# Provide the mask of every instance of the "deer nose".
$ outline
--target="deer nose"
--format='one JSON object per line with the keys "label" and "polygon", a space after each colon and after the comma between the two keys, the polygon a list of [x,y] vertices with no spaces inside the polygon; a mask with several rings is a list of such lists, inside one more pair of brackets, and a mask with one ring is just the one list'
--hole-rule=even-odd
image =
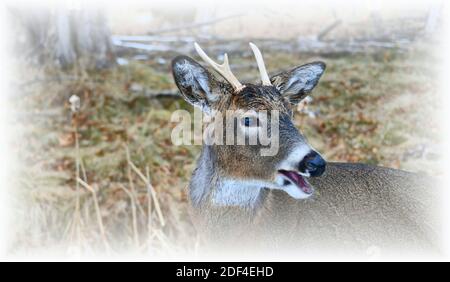
{"label": "deer nose", "polygon": [[324,173],[326,166],[326,162],[317,152],[313,151],[304,157],[304,159],[300,162],[299,167],[300,172],[304,173],[308,173],[312,177],[316,177],[320,176]]}

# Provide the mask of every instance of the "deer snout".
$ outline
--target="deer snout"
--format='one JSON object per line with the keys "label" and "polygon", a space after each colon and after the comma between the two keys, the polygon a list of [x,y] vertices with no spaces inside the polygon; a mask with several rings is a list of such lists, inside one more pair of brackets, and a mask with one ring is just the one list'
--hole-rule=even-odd
{"label": "deer snout", "polygon": [[299,166],[299,171],[312,177],[317,177],[322,175],[325,171],[326,166],[326,162],[317,152],[313,151],[312,151],[306,155],[300,163]]}

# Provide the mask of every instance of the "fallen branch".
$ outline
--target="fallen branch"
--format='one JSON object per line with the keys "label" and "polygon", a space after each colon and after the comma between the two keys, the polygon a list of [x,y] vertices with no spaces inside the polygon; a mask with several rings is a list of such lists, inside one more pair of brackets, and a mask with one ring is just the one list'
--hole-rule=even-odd
{"label": "fallen branch", "polygon": [[119,40],[115,40],[114,42],[113,40],[113,45],[126,48],[131,48],[135,49],[144,50],[148,52],[165,52],[170,51],[174,49],[167,45],[155,45],[147,44],[132,42],[124,42]]}
{"label": "fallen branch", "polygon": [[167,90],[167,91],[162,90],[162,91],[155,92],[149,91],[144,91],[144,96],[151,99],[160,98],[166,98],[181,99],[182,97],[178,91]]}
{"label": "fallen branch", "polygon": [[246,14],[234,14],[236,15],[231,15],[203,22],[186,25],[170,28],[152,31],[151,31],[147,33],[151,35],[156,34],[160,34],[173,32],[188,29],[192,29],[214,24],[223,21],[235,18],[244,16]]}
{"label": "fallen branch", "polygon": [[144,35],[113,35],[112,38],[113,42],[119,41],[124,42],[122,41],[141,42],[154,42],[177,43],[182,42],[187,43],[196,41],[197,40],[193,37],[189,37],[185,36],[184,37],[172,36],[164,36]]}
{"label": "fallen branch", "polygon": [[324,28],[317,36],[317,40],[322,41],[327,34],[328,34],[342,23],[342,20],[338,19],[331,24]]}

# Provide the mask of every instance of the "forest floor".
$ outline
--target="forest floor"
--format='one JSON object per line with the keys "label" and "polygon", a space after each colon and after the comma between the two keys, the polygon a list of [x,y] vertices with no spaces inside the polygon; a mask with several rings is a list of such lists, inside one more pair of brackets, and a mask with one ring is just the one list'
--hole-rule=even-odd
{"label": "forest floor", "polygon": [[[14,219],[11,253],[51,251],[73,254],[89,254],[101,251],[110,253],[135,252],[170,257],[175,257],[186,251],[194,252],[201,242],[189,218],[186,189],[200,146],[174,146],[171,142],[171,130],[175,125],[170,122],[171,113],[178,108],[193,109],[180,99],[172,97],[148,98],[147,92],[176,91],[170,71],[170,60],[175,54],[161,54],[158,60],[134,61],[105,70],[93,72],[59,71],[55,69],[30,67],[26,66],[19,71],[14,86],[18,94],[12,99],[16,115],[13,126],[16,132],[14,153],[21,165],[13,176],[15,184]],[[368,54],[321,56],[263,50],[268,70],[286,69],[315,60],[326,61],[327,70],[313,93],[307,113],[296,111],[294,121],[314,147],[330,161],[360,162],[402,169],[432,175],[439,175],[441,137],[437,115],[440,104],[438,83],[439,59],[429,46],[419,45],[407,53],[390,50]],[[237,78],[246,77],[250,73],[258,75],[252,56],[243,56],[238,60],[235,53],[230,59]],[[81,109],[77,116],[72,116],[68,98],[75,94],[81,98]],[[95,194],[77,181],[76,155],[82,160],[79,176]],[[79,149],[77,154],[74,123],[78,129]],[[155,198],[150,195],[148,181],[155,190]]]}

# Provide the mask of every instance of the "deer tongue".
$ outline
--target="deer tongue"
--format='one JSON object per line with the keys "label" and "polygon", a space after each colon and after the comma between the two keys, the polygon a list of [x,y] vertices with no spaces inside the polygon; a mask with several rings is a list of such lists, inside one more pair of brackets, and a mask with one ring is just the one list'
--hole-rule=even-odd
{"label": "deer tongue", "polygon": [[279,172],[289,179],[292,182],[305,193],[307,194],[311,194],[313,191],[309,184],[304,178],[304,177],[294,171],[290,171],[280,170]]}

